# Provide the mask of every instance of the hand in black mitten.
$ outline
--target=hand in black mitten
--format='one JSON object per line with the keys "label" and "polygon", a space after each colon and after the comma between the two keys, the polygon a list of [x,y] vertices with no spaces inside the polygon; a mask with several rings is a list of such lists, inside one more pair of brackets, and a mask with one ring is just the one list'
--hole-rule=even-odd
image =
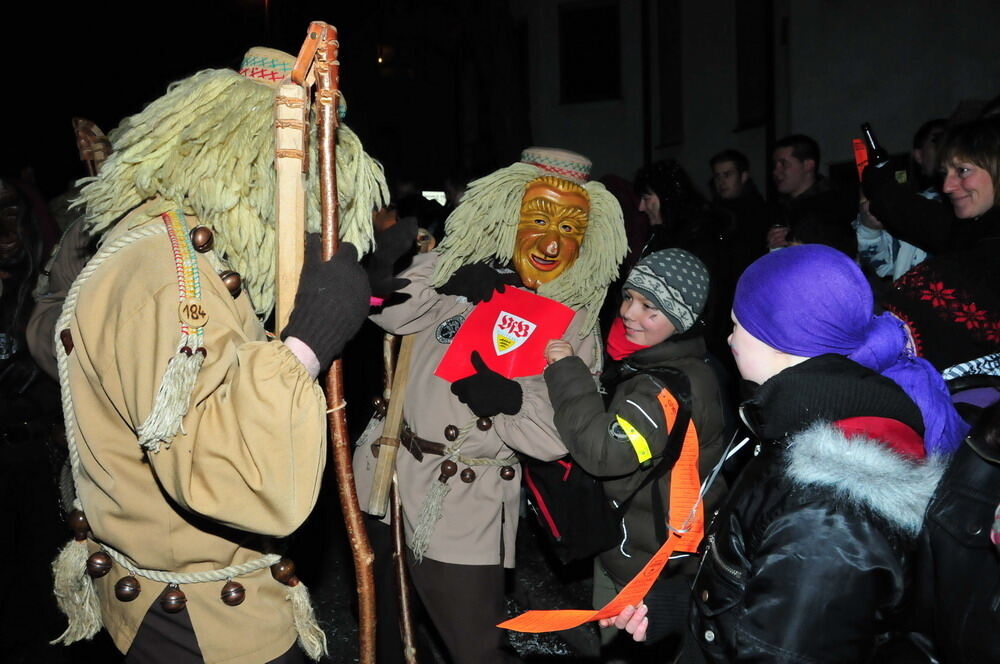
{"label": "hand in black mitten", "polygon": [[417,231],[417,218],[410,217],[398,221],[391,226],[375,234],[375,250],[368,258],[366,270],[373,295],[377,297],[386,297],[408,284],[409,280],[394,278],[394,266],[397,260],[415,246]]}
{"label": "hand in black mitten", "polygon": [[345,242],[329,261],[322,261],[320,236],[311,233],[307,239],[304,262],[293,309],[288,322],[281,335],[282,339],[293,336],[305,343],[315,354],[322,370],[327,369],[349,339],[356,334],[368,314],[370,299],[370,292],[365,272],[358,263],[357,249],[351,244]]}
{"label": "hand in black mitten", "polygon": [[462,296],[473,303],[488,302],[495,292],[503,293],[506,285],[519,285],[520,281],[515,273],[501,273],[492,267],[484,263],[474,263],[460,266],[446,283],[437,288],[439,293],[451,295]]}
{"label": "hand in black mitten", "polygon": [[869,202],[869,211],[878,219],[886,218],[887,214],[884,205],[887,189],[898,184],[893,169],[887,165],[879,168],[869,164],[862,172],[862,188],[865,197]]}
{"label": "hand in black mitten", "polygon": [[471,361],[477,373],[454,382],[450,390],[479,417],[492,417],[500,413],[513,415],[520,411],[523,397],[522,387],[516,381],[509,379],[490,369],[482,359],[478,351],[473,351]]}

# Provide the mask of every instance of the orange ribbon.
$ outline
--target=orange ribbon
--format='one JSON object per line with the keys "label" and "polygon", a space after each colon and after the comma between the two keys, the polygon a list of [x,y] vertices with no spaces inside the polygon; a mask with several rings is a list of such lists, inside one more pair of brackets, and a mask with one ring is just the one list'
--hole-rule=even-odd
{"label": "orange ribbon", "polygon": [[[704,509],[701,500],[701,486],[698,472],[699,444],[694,422],[690,421],[684,439],[680,456],[671,472],[670,495],[670,532],[666,541],[634,578],[607,604],[599,610],[531,610],[499,624],[498,627],[521,632],[538,633],[565,630],[593,621],[618,616],[626,607],[640,604],[675,551],[695,553],[704,535]],[[678,409],[676,399],[664,389],[658,396],[669,429],[673,427]]]}

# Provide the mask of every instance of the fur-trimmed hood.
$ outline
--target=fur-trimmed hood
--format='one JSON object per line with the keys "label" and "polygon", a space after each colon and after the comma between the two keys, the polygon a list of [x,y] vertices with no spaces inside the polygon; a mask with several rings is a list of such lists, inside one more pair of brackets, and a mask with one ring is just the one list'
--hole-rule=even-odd
{"label": "fur-trimmed hood", "polygon": [[840,498],[875,513],[907,535],[916,536],[921,529],[928,504],[945,468],[946,460],[935,455],[921,461],[911,460],[890,449],[883,443],[868,437],[846,435],[830,422],[814,424],[789,438],[787,452],[787,473],[796,484],[804,486],[821,486],[835,491]]}

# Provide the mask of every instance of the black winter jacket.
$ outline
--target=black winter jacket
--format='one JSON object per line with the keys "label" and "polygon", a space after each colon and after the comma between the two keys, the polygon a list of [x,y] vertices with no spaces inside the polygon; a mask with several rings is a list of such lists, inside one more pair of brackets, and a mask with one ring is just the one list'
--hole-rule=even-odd
{"label": "black winter jacket", "polygon": [[941,472],[939,464],[908,459],[872,438],[846,436],[833,422],[852,417],[883,417],[900,421],[922,436],[921,413],[895,383],[839,355],[824,355],[785,370],[764,384],[743,412],[757,411],[755,429],[764,441],[737,481],[707,536],[706,552],[694,588],[691,625],[706,657],[713,662],[877,662],[876,648],[892,629],[891,620],[901,606],[908,587],[909,559],[927,505]]}
{"label": "black winter jacket", "polygon": [[[687,376],[691,393],[691,421],[699,436],[699,474],[704,479],[719,460],[723,449],[723,404],[714,371],[707,361],[705,344],[700,336],[681,340],[669,340],[634,353],[621,362],[609,365],[601,379],[616,385],[610,405],[606,406],[586,365],[577,357],[564,358],[546,368],[544,375],[553,407],[556,427],[574,460],[587,472],[602,479],[607,497],[619,502],[631,496],[664,455],[676,457],[680,450],[665,450],[668,432],[657,396],[665,387],[643,370],[667,367],[679,370]],[[641,490],[630,503],[624,517],[620,545],[599,555],[600,563],[618,585],[624,585],[645,565],[661,545],[654,522],[654,484],[659,484],[660,497],[669,497],[670,473]],[[619,416],[631,424],[647,441],[653,456],[651,465],[641,468],[636,452],[617,420]],[[706,516],[725,491],[724,482],[720,479],[706,496]],[[667,573],[673,574],[684,566],[671,562]],[[698,567],[692,563],[686,571],[692,575]]]}
{"label": "black winter jacket", "polygon": [[[1000,498],[1000,445],[990,443],[982,436],[973,435],[952,457],[928,509],[925,529],[921,536],[921,546],[914,560],[915,576],[914,620],[923,623],[918,628],[932,638],[935,656],[944,664],[992,662],[1000,662],[1000,560],[990,538],[990,530]],[[1000,422],[994,409],[993,427]],[[1000,440],[1000,434],[994,431],[993,436]]]}

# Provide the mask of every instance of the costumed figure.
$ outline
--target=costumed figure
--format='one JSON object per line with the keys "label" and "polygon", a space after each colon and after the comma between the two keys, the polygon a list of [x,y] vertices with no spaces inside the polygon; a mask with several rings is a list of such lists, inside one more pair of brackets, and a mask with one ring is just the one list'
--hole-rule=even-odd
{"label": "costumed figure", "polygon": [[[325,637],[314,622],[307,592],[282,554],[282,539],[300,526],[315,504],[326,456],[325,399],[315,377],[332,361],[368,314],[369,288],[355,249],[366,252],[372,245],[371,213],[388,198],[380,166],[364,153],[356,136],[341,125],[337,155],[342,238],[348,243],[330,261],[321,261],[318,241],[309,240],[294,309],[280,341],[267,339],[262,323],[273,307],[275,234],[275,85],[290,73],[295,59],[276,50],[253,48],[239,71],[206,69],[172,85],[169,91],[109,134],[115,152],[80,195],[90,233],[104,233],[99,250],[73,283],[54,333],[77,509],[70,518],[75,537],[54,562],[56,598],[70,621],[61,643],[91,638],[103,624],[128,661],[283,662],[302,658],[295,641],[313,659],[326,651]],[[306,225],[313,232],[319,227],[315,139],[307,152]]]}
{"label": "costumed figure", "polygon": [[[474,182],[446,222],[446,236],[437,250],[416,256],[412,266],[398,276],[410,280],[373,320],[390,333],[413,336],[403,408],[404,424],[396,466],[410,573],[418,594],[456,663],[505,662],[502,632],[494,626],[504,617],[503,568],[513,567],[520,492],[519,452],[547,461],[565,455],[543,379],[544,345],[550,338],[565,337],[595,375],[600,371],[601,346],[595,323],[607,287],[616,277],[626,246],[620,206],[601,183],[587,181],[591,162],[576,153],[546,148],[528,148],[520,161]],[[354,463],[361,506],[367,505],[383,422],[375,419],[360,441]],[[532,367],[509,378],[503,362],[518,356]],[[532,300],[527,309],[516,309],[518,298]]]}

